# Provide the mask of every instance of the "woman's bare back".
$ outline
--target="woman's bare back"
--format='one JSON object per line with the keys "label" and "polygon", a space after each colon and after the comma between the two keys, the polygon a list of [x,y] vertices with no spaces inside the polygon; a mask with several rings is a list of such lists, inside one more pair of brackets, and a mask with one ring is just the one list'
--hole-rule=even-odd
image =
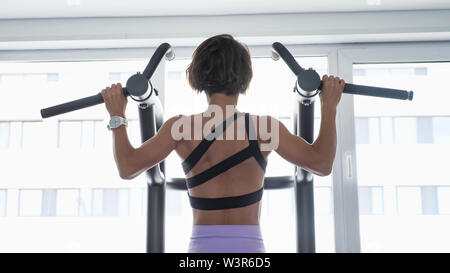
{"label": "woman's bare back", "polygon": [[[189,194],[194,197],[211,198],[216,198],[242,195],[257,191],[263,186],[264,172],[254,157],[250,157],[237,165],[218,175],[204,183],[189,190]],[[235,120],[225,131],[222,138],[217,138],[190,171],[186,175],[187,178],[194,176],[204,171],[249,146],[248,136],[245,132],[244,121],[244,114]],[[260,209],[260,201],[251,205],[239,208],[226,209],[222,210],[201,210],[193,209],[194,224],[199,225],[255,225],[259,224]],[[177,144],[176,151],[182,160],[185,160],[200,143],[202,139],[194,139],[194,130],[191,131],[191,140],[181,139]],[[198,120],[202,120],[202,129],[208,121],[214,118],[214,116],[210,117],[200,113],[188,117],[191,122],[191,128],[194,128],[194,121]],[[254,126],[256,134],[259,140],[257,119],[252,116],[254,122],[249,126]],[[261,151],[262,155],[266,161],[270,151]],[[231,116],[230,113],[224,113],[222,118],[218,119],[222,121]],[[206,131],[211,133],[212,128],[206,129]],[[211,126],[214,128],[218,124]]]}

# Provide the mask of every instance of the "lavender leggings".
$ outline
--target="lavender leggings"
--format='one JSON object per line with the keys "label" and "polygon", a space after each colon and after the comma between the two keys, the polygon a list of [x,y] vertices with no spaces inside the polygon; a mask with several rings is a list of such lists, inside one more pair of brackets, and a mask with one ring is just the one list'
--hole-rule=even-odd
{"label": "lavender leggings", "polygon": [[188,252],[191,253],[240,253],[264,253],[265,249],[259,225],[193,225],[192,234],[190,240]]}

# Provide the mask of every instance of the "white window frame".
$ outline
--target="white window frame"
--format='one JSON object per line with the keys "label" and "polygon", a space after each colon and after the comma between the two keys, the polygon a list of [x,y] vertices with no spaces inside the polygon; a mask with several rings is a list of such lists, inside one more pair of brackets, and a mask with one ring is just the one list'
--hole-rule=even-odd
{"label": "white window frame", "polygon": [[[334,193],[335,214],[336,252],[360,252],[360,237],[359,220],[358,197],[358,184],[357,180],[356,157],[354,104],[353,96],[344,95],[338,108],[338,119],[337,123],[338,139],[338,144],[337,155],[341,155],[341,160],[336,160],[333,171],[335,191],[342,190]],[[362,63],[384,63],[407,62],[419,62],[450,61],[450,42],[443,42],[386,43],[378,44],[345,46],[338,48],[337,52],[338,64],[338,75],[349,83],[353,82],[353,64]],[[352,176],[345,175],[352,169]],[[336,183],[341,183],[341,185],[336,185]]]}

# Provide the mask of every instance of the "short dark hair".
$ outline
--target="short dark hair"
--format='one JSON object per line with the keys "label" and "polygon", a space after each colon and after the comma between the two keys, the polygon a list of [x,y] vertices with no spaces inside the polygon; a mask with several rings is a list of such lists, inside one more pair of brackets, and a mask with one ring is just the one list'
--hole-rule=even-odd
{"label": "short dark hair", "polygon": [[245,93],[252,78],[252,67],[250,55],[247,46],[237,41],[231,35],[223,34],[209,38],[199,45],[193,53],[192,60],[186,71],[186,75],[190,86],[198,92],[204,91],[207,95],[211,95],[215,93],[223,93],[227,95],[235,95],[239,93]]}

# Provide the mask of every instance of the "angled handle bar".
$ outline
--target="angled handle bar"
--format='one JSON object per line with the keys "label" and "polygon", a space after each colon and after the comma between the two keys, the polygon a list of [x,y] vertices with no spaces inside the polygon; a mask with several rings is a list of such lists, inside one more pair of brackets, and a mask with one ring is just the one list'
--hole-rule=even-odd
{"label": "angled handle bar", "polygon": [[[141,102],[145,101],[152,95],[153,91],[151,84],[149,90],[149,81],[163,57],[165,56],[167,60],[173,60],[174,56],[174,52],[169,43],[163,43],[158,47],[141,75],[140,73],[135,74],[128,79],[126,85],[123,89],[124,96],[129,96],[136,97],[135,101]],[[40,110],[42,118],[46,118],[85,108],[104,103],[103,98],[99,92],[98,94],[50,107],[42,109]]]}
{"label": "angled handle bar", "polygon": [[[322,81],[316,71],[312,69],[305,69],[301,67],[292,55],[283,44],[276,42],[272,46],[273,49],[272,54],[272,59],[277,60],[281,57],[292,71],[297,77],[297,85],[301,89],[297,91],[304,97],[314,97],[322,87]],[[352,84],[346,83],[343,92],[349,94],[370,96],[387,98],[405,100],[413,100],[413,91],[385,88]]]}

